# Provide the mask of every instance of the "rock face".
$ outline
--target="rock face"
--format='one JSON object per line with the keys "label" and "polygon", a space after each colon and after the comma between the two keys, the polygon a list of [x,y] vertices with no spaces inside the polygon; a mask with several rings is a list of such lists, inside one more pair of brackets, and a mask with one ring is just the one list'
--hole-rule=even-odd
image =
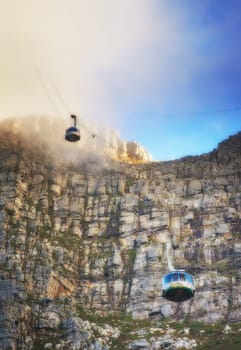
{"label": "rock face", "polygon": [[[0,337],[1,349],[32,349],[35,341],[50,330],[53,338],[57,337],[60,327],[66,331],[64,341],[54,344],[45,344],[46,348],[61,349],[112,349],[110,344],[121,334],[112,324],[103,328],[94,323],[84,323],[81,313],[90,311],[101,316],[124,313],[135,319],[163,319],[170,318],[177,321],[186,317],[208,323],[241,321],[241,280],[240,276],[241,258],[241,132],[223,142],[213,151],[204,155],[167,162],[151,162],[134,165],[118,162],[94,159],[77,161],[66,161],[62,149],[52,149],[36,137],[31,144],[21,132],[12,133],[11,129],[2,128],[0,132],[0,303]],[[174,303],[161,298],[161,279],[168,270],[168,258],[176,268],[183,268],[195,276],[196,284],[195,298],[183,303]],[[151,342],[143,337],[129,343],[129,349],[157,349],[163,341],[163,335]],[[195,348],[195,341],[182,337],[180,348]],[[130,150],[136,152],[136,146]]]}

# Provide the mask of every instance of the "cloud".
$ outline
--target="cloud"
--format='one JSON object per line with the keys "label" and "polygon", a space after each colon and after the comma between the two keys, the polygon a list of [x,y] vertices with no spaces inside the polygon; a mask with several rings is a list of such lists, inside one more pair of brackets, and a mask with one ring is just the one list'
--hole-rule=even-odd
{"label": "cloud", "polygon": [[189,37],[181,25],[185,14],[177,14],[163,2],[163,6],[157,1],[137,0],[128,1],[96,0],[25,0],[10,0],[4,4],[0,15],[2,52],[0,62],[1,116],[35,113],[62,114],[73,112],[105,122],[117,116],[121,103],[128,107],[139,103],[146,97],[156,103],[165,98],[173,83],[183,84],[190,79],[190,70],[180,69],[180,65],[192,65],[192,60],[188,53]]}

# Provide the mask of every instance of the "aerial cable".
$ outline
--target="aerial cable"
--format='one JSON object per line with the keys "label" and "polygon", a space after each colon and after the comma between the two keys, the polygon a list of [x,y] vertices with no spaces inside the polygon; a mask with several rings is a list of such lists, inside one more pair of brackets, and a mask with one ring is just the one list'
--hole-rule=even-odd
{"label": "aerial cable", "polygon": [[237,107],[233,107],[213,110],[199,111],[189,112],[183,113],[185,112],[179,113],[162,113],[158,115],[173,116],[191,116],[200,115],[217,114],[222,114],[230,112],[236,112],[241,111],[241,107],[239,106]]}
{"label": "aerial cable", "polygon": [[158,116],[176,117],[191,116],[197,116],[215,114],[223,114],[231,112],[240,112],[241,110],[241,106],[238,106],[234,107],[220,109],[216,109],[203,111],[183,112],[177,113],[179,112],[169,112],[157,113],[153,112],[147,113],[136,112],[132,112],[132,114],[137,114],[143,116],[149,116],[153,114],[155,114]]}
{"label": "aerial cable", "polygon": [[40,72],[40,71],[39,67],[35,66],[35,70],[36,72],[41,85],[44,92],[47,97],[49,104],[54,113],[54,114],[58,115],[59,113],[58,109],[57,109],[55,104],[51,93],[49,89]]}
{"label": "aerial cable", "polygon": [[[70,110],[59,89],[50,75],[45,72],[45,75],[46,79],[44,80],[40,70],[41,69],[36,66],[36,71],[37,71],[40,82],[48,98],[50,104],[57,116],[58,112],[50,91],[49,87],[46,85],[51,85],[55,94],[62,106],[66,113],[71,116],[73,115],[70,111]],[[85,123],[80,121],[79,124],[81,124],[86,131],[90,134],[92,138],[96,138],[96,133],[89,129]],[[98,139],[102,140],[105,144],[105,139],[99,135],[98,134]],[[49,84],[47,84],[45,80],[47,80]]]}
{"label": "aerial cable", "polygon": [[[65,111],[68,115],[73,116],[73,115],[70,111],[70,109],[62,95],[59,88],[58,88],[53,79],[53,77],[50,77],[50,74],[47,74],[47,77],[49,82],[52,86],[54,90],[56,95],[61,103]],[[96,136],[96,134],[91,131],[86,125],[85,123],[81,122],[79,123],[91,134],[92,138],[95,138]],[[75,122],[76,124],[76,121]]]}
{"label": "aerial cable", "polygon": [[70,111],[69,107],[63,97],[62,94],[61,94],[59,89],[55,83],[52,77],[50,77],[50,74],[47,74],[47,77],[55,92],[55,93],[66,113],[70,115],[71,114]]}

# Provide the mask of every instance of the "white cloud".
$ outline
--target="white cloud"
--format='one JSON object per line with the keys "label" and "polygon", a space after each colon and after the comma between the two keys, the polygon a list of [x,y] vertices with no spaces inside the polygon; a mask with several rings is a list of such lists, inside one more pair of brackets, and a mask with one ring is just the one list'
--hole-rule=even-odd
{"label": "white cloud", "polygon": [[[190,69],[185,69],[188,64],[193,65],[189,48],[191,38],[182,26],[186,13],[175,13],[163,3],[146,0],[41,0],[11,0],[4,2],[0,15],[1,30],[0,85],[1,95],[0,116],[36,113],[67,113],[58,95],[59,92],[72,112],[105,122],[117,115],[120,101],[126,104],[139,103],[146,97],[152,99],[154,103],[161,104],[161,99],[165,97],[173,84],[184,84],[190,80]],[[54,86],[58,87],[58,93]]]}

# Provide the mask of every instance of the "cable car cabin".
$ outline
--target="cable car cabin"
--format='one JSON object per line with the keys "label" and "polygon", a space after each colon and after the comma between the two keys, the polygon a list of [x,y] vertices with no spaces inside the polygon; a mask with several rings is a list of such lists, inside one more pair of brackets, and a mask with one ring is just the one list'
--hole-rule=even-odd
{"label": "cable car cabin", "polygon": [[78,129],[74,127],[71,127],[67,129],[65,133],[65,140],[66,140],[70,142],[75,142],[80,140],[80,133]]}
{"label": "cable car cabin", "polygon": [[71,119],[72,117],[74,120],[74,126],[71,127],[66,130],[65,135],[65,140],[69,141],[70,142],[75,142],[80,140],[80,132],[78,128],[76,126],[76,117],[75,115],[71,115]]}
{"label": "cable car cabin", "polygon": [[177,270],[169,273],[164,276],[162,282],[162,296],[167,299],[171,301],[178,302],[182,302],[194,297],[195,291],[195,286],[193,277],[189,274],[183,270]]}

